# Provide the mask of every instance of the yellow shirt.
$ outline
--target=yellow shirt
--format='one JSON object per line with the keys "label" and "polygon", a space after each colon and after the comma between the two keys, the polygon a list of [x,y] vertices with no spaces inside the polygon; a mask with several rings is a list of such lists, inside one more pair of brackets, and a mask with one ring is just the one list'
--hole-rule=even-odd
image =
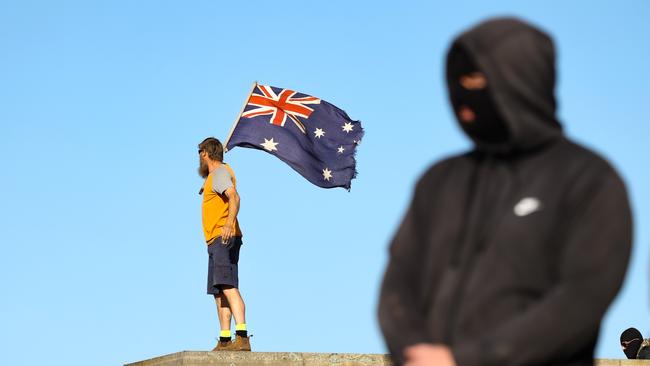
{"label": "yellow shirt", "polygon": [[[209,246],[217,237],[221,236],[221,230],[227,221],[229,210],[229,204],[227,195],[216,192],[213,188],[213,180],[216,172],[224,167],[229,174],[232,181],[232,186],[236,188],[236,179],[233,170],[225,163],[207,176],[203,188],[202,215],[203,230],[206,242]],[[235,232],[234,236],[242,236],[237,218],[235,221]]]}

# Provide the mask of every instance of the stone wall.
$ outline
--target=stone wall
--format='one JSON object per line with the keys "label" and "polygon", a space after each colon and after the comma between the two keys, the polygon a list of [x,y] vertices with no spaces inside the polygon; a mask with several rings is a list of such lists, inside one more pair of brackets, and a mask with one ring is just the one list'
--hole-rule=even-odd
{"label": "stone wall", "polygon": [[[184,351],[128,364],[124,366],[251,366],[255,365],[278,366],[327,366],[331,365],[342,366],[391,366],[390,360],[386,355],[376,354],[353,354],[319,353],[246,352],[226,352]],[[596,361],[596,366],[650,366],[650,360],[616,360],[602,359]]]}

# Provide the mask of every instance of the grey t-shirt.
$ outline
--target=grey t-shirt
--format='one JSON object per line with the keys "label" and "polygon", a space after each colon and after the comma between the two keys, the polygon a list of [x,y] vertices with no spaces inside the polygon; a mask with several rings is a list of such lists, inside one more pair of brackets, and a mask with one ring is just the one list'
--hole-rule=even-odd
{"label": "grey t-shirt", "polygon": [[222,194],[229,188],[233,186],[232,177],[228,169],[222,165],[213,172],[212,189],[217,193]]}

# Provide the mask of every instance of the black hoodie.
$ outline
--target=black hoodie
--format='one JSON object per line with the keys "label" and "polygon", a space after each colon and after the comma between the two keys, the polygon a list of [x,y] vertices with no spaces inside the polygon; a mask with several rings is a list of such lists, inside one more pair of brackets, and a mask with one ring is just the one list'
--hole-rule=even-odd
{"label": "black hoodie", "polygon": [[[423,342],[450,346],[458,366],[573,365],[591,365],[602,316],[617,293],[625,274],[631,245],[631,214],[624,184],[614,169],[602,158],[565,137],[556,118],[555,88],[555,51],[550,37],[520,20],[506,18],[487,21],[462,34],[453,42],[449,57],[459,48],[468,54],[487,79],[489,94],[507,131],[507,138],[501,142],[485,141],[474,135],[475,150],[434,164],[418,181],[411,204],[390,246],[390,258],[383,282],[379,304],[379,322],[395,364],[402,364],[404,347]],[[449,77],[450,97],[455,108],[454,78]]]}

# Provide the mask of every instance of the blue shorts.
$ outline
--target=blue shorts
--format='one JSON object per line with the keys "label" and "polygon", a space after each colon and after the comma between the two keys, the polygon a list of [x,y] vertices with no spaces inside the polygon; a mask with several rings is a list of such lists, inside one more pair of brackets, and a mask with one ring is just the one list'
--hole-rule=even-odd
{"label": "blue shorts", "polygon": [[207,290],[207,294],[216,295],[220,293],[222,284],[238,288],[238,265],[240,248],[243,243],[241,236],[236,236],[231,238],[227,244],[222,244],[221,237],[217,237],[208,247],[209,263],[208,267]]}

